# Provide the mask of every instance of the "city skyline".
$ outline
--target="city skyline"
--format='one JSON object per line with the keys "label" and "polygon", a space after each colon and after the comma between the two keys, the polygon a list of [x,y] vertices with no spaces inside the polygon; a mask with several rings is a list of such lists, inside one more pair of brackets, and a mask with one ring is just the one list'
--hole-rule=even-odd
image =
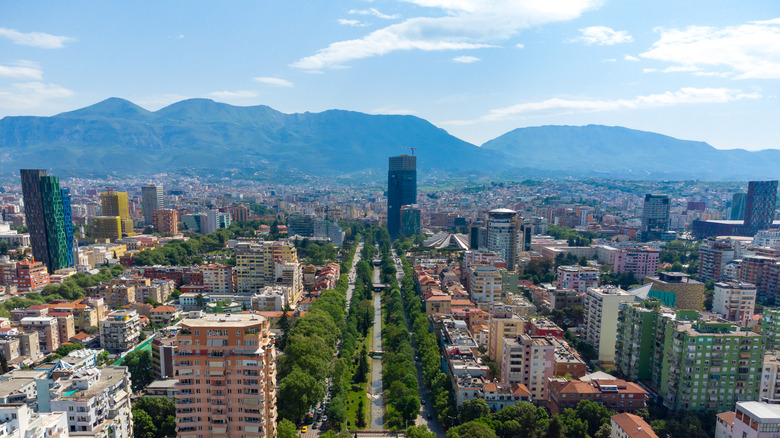
{"label": "city skyline", "polygon": [[144,5],[94,5],[85,3],[24,5],[4,4],[0,32],[0,115],[50,115],[89,105],[116,95],[154,110],[185,98],[204,97],[241,106],[265,104],[287,113],[340,109],[387,114],[416,114],[460,138],[478,144],[518,127],[552,124],[606,124],[656,132],[680,138],[705,141],[718,148],[780,148],[772,127],[777,117],[776,97],[780,66],[776,49],[780,44],[780,11],[775,5],[758,2],[727,3],[663,2],[645,6],[586,0],[546,2],[405,1],[350,1],[302,7],[301,3],[261,4],[240,3],[218,8],[173,2],[155,6],[152,20]]}

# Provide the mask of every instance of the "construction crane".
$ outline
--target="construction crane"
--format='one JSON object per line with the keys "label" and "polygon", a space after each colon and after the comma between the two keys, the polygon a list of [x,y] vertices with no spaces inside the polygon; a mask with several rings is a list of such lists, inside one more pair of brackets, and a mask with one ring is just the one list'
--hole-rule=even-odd
{"label": "construction crane", "polygon": [[412,154],[410,155],[414,156],[414,154],[415,148],[413,147],[398,147],[400,148],[407,149],[411,149]]}

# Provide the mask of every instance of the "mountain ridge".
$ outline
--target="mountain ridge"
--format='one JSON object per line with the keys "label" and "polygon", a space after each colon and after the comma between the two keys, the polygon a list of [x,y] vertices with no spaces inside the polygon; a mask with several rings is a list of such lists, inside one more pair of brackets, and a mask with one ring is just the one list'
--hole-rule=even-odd
{"label": "mountain ridge", "polygon": [[594,176],[652,179],[745,179],[780,174],[780,150],[752,152],[741,149],[719,150],[703,142],[682,140],[656,133],[601,125],[549,125],[516,129],[478,146],[457,138],[426,120],[412,115],[372,115],[353,111],[333,109],[315,113],[310,112],[286,114],[265,105],[241,107],[200,98],[180,101],[155,111],[149,111],[125,99],[110,98],[89,106],[49,117],[11,116],[0,119],[0,170],[13,171],[26,167],[123,172],[154,172],[183,169],[268,168],[297,171],[314,175],[339,175],[386,169],[388,156],[410,153],[406,148],[415,147],[419,168],[464,176],[474,175],[513,178],[536,172],[537,177],[549,174],[583,177]]}

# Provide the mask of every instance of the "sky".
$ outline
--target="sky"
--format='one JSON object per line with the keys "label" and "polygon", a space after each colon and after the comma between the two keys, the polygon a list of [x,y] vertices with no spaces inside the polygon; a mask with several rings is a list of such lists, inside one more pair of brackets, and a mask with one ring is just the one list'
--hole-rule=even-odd
{"label": "sky", "polygon": [[705,141],[717,148],[780,149],[780,1],[664,0],[647,1],[585,0],[369,0],[129,1],[66,1],[0,1],[0,117],[15,115],[47,116],[84,107],[110,97],[121,97],[153,111],[186,98],[207,98],[239,106],[266,105],[286,113],[341,109],[376,114],[410,114],[423,118],[462,139],[478,145],[517,128],[533,126],[604,124],[656,132],[683,139]]}

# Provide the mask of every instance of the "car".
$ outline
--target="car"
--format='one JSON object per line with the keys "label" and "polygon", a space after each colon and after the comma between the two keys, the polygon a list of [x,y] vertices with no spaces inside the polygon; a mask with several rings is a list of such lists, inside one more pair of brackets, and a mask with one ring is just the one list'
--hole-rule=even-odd
{"label": "car", "polygon": [[426,416],[427,419],[430,420],[432,419],[432,416],[429,412]]}
{"label": "car", "polygon": [[424,399],[422,399],[421,402],[422,405],[425,405],[427,401]]}
{"label": "car", "polygon": [[303,426],[301,430],[301,433],[306,433],[308,429],[308,427],[307,426]]}

